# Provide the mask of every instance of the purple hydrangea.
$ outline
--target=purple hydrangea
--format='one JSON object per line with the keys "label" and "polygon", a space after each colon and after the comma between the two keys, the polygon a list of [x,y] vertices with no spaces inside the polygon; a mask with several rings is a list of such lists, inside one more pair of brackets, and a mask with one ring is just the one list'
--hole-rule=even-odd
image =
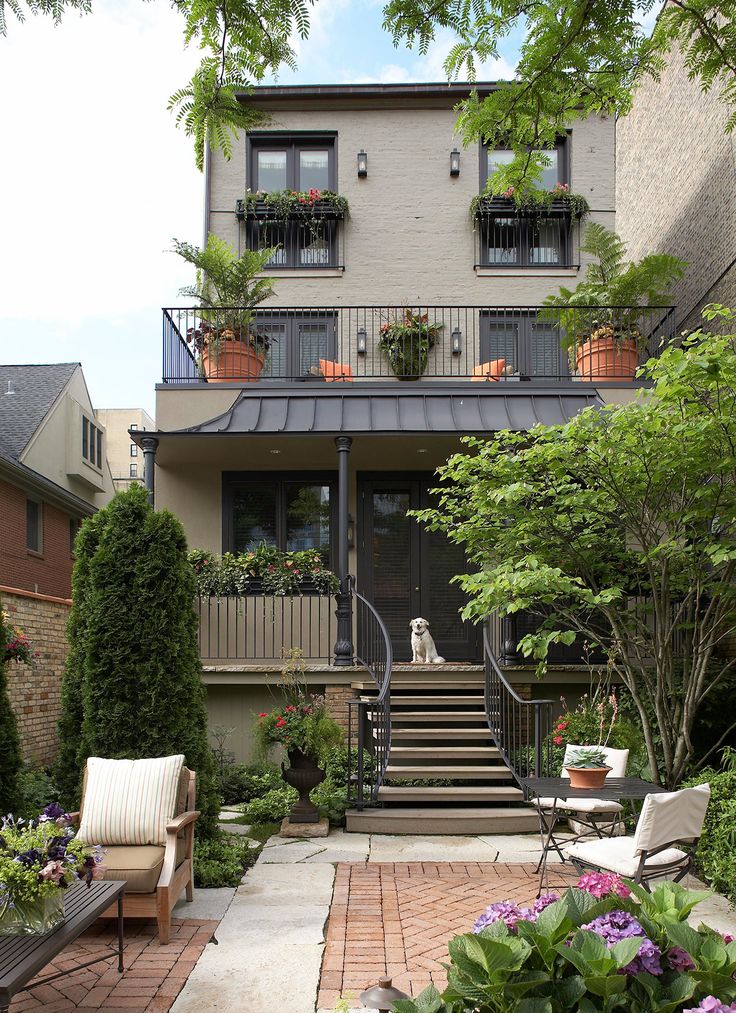
{"label": "purple hydrangea", "polygon": [[642,971],[655,975],[662,975],[661,958],[661,951],[646,935],[642,926],[634,916],[625,911],[615,910],[595,919],[582,927],[601,936],[609,949],[622,939],[642,936],[642,942],[635,958],[627,965],[620,972],[634,975]]}
{"label": "purple hydrangea", "polygon": [[695,964],[690,954],[682,948],[678,946],[673,946],[666,954],[669,965],[673,970],[680,972],[685,972],[694,968]]}
{"label": "purple hydrangea", "polygon": [[703,1013],[704,1010],[707,1013],[734,1013],[736,1010],[736,1003],[728,1005],[720,1000],[713,996],[708,996],[701,1001],[697,1007],[692,1007],[684,1010],[683,1013]]}
{"label": "purple hydrangea", "polygon": [[520,907],[516,903],[508,901],[498,902],[490,905],[474,924],[472,931],[477,934],[489,925],[502,920],[511,932],[516,932],[517,922],[521,920],[535,922],[538,916],[545,908],[560,899],[558,895],[551,893],[540,897],[529,907]]}

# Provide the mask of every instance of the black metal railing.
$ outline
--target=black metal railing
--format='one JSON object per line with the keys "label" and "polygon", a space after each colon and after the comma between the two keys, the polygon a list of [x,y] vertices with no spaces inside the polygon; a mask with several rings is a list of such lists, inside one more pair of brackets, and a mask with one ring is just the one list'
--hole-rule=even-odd
{"label": "black metal railing", "polygon": [[376,803],[378,794],[388,763],[391,744],[391,711],[390,688],[393,654],[391,640],[384,623],[372,604],[355,589],[355,581],[351,577],[350,586],[357,632],[356,662],[370,674],[376,689],[376,696],[349,701],[348,736],[348,799],[359,808]]}
{"label": "black metal railing", "polygon": [[580,224],[574,220],[567,205],[562,201],[553,202],[549,207],[532,211],[518,210],[512,201],[496,198],[482,203],[475,217],[475,267],[499,269],[510,268],[577,268],[580,261]]}
{"label": "black metal railing", "polygon": [[550,700],[523,699],[502,673],[492,641],[494,624],[489,622],[484,629],[485,708],[488,725],[495,744],[517,781],[534,776],[539,777],[551,771],[551,745],[552,713],[554,702]]}
{"label": "black metal railing", "polygon": [[320,271],[326,269],[344,269],[344,214],[329,201],[318,201],[310,205],[308,210],[281,218],[275,215],[273,210],[265,201],[257,201],[248,205],[241,199],[236,204],[236,218],[244,225],[247,247],[252,250],[274,248],[274,252],[267,264],[267,271],[294,270]]}
{"label": "black metal railing", "polygon": [[301,596],[255,595],[196,597],[195,606],[199,621],[199,649],[201,661],[212,664],[223,663],[240,664],[282,661],[282,648],[299,647],[306,661],[330,665],[336,636],[335,599],[329,595],[306,594]]}
{"label": "black metal railing", "polygon": [[[343,382],[415,380],[458,382],[581,381],[595,383],[632,381],[637,365],[659,354],[675,337],[675,315],[673,307],[647,307],[634,310],[617,307],[374,306],[258,307],[254,310],[173,308],[163,310],[163,382],[170,383],[206,382],[208,376],[237,382],[338,381]],[[252,349],[259,361],[254,374]]]}

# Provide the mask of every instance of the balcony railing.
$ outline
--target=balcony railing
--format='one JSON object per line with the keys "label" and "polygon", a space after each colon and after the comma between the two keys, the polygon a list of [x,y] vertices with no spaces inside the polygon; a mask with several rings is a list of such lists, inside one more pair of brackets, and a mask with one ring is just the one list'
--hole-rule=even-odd
{"label": "balcony railing", "polygon": [[[375,306],[259,307],[249,313],[238,309],[170,308],[163,311],[163,382],[168,383],[195,383],[208,381],[201,353],[219,349],[224,361],[245,362],[247,357],[233,354],[234,347],[245,348],[247,339],[263,361],[258,381],[268,383],[299,381],[324,382],[325,363],[329,374],[348,382],[411,380],[441,381],[496,380],[501,383],[532,381],[620,382],[633,379],[633,368],[661,351],[675,336],[675,313],[672,307],[623,308],[615,307]],[[228,378],[236,382],[254,380],[248,371],[236,368]]]}
{"label": "balcony railing", "polygon": [[543,210],[532,212],[518,210],[510,200],[497,198],[482,202],[475,217],[475,266],[483,268],[571,268],[580,266],[580,225],[571,215],[568,205],[562,201],[555,201]]}

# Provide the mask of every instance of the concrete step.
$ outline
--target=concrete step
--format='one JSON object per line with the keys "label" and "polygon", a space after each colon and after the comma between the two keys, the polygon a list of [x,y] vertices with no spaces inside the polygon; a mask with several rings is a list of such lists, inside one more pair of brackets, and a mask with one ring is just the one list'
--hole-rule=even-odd
{"label": "concrete step", "polygon": [[[401,677],[392,676],[391,683],[391,691],[392,695],[396,692],[420,690],[430,691],[439,690],[444,692],[458,690],[483,690],[484,682],[483,677],[473,680],[464,679],[448,681],[446,677],[435,680],[422,679],[408,680]],[[376,683],[371,679],[357,679],[350,684],[353,689],[369,692],[377,692]]]}
{"label": "concrete step", "polygon": [[421,696],[409,695],[401,696],[391,692],[391,707],[426,706],[473,706],[484,707],[485,702],[482,694],[457,696],[451,695]]}
{"label": "concrete step", "polygon": [[392,721],[419,723],[458,722],[468,722],[472,723],[485,722],[485,711],[403,711],[394,713],[392,705]]}
{"label": "concrete step", "polygon": [[401,807],[383,809],[347,810],[347,832],[392,834],[433,835],[464,835],[532,833],[538,831],[538,819],[536,813],[528,807],[497,807],[487,806],[482,808],[464,807],[443,808]]}
{"label": "concrete step", "polygon": [[463,740],[474,739],[491,740],[490,732],[487,726],[483,728],[469,728],[465,727],[455,728],[442,728],[410,727],[402,728],[392,727],[392,742],[397,739],[405,739],[441,741],[445,739],[459,739]]}
{"label": "concrete step", "polygon": [[500,759],[500,751],[494,746],[434,746],[392,746],[390,754],[390,760],[416,760],[425,759],[429,760],[440,759],[470,760],[475,759],[479,760]]}
{"label": "concrete step", "polygon": [[386,768],[386,777],[394,780],[403,779],[427,779],[492,780],[507,779],[512,776],[504,763],[494,767],[465,765],[397,765],[393,763]]}
{"label": "concrete step", "polygon": [[[380,802],[406,802],[415,801],[427,803],[444,802],[454,803],[461,802],[493,802],[522,800],[523,794],[520,789],[512,786],[453,786],[433,787],[383,786],[379,789],[378,798]],[[507,770],[505,778],[510,779],[511,775]]]}

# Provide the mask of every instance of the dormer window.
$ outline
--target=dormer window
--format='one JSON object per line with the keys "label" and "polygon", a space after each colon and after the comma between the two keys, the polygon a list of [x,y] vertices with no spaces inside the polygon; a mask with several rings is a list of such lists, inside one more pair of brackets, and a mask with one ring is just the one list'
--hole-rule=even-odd
{"label": "dormer window", "polygon": [[103,432],[86,416],[82,414],[82,426],[81,441],[82,457],[85,462],[98,469],[102,470],[103,456]]}

